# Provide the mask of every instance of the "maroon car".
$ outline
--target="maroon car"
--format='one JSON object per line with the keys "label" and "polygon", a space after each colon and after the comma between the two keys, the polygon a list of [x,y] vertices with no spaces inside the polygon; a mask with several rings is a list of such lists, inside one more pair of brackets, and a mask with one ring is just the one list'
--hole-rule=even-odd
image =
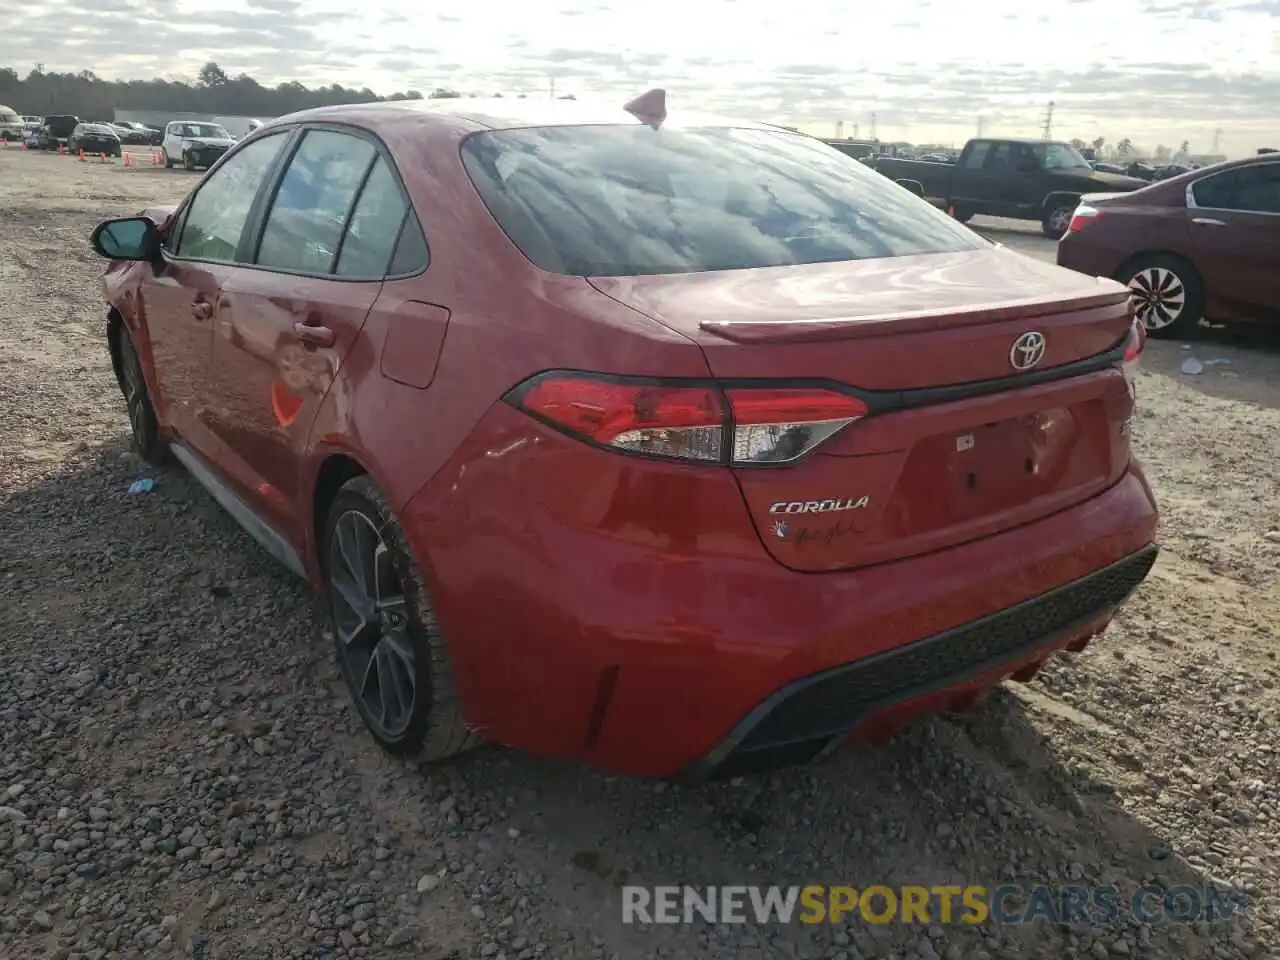
{"label": "maroon car", "polygon": [[1280,155],[1264,154],[1189,172],[1130,193],[1084,195],[1058,248],[1058,264],[1093,276],[1112,277],[1126,284],[1135,296],[1138,314],[1153,337],[1186,335],[1204,316],[1220,322],[1280,320]]}

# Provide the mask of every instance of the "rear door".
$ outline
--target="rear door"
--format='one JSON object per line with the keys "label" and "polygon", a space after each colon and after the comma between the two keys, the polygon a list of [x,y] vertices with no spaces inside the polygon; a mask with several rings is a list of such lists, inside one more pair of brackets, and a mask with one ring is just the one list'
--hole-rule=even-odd
{"label": "rear door", "polygon": [[1280,316],[1280,187],[1280,160],[1239,167],[1206,177],[1190,186],[1187,201],[1187,214],[1198,267],[1214,300],[1228,306],[1239,319],[1271,319]]}
{"label": "rear door", "polygon": [[353,129],[304,128],[273,194],[258,213],[257,238],[251,264],[235,271],[222,288],[225,307],[213,337],[213,429],[224,452],[231,481],[265,509],[268,519],[285,535],[300,535],[303,520],[298,515],[299,458],[319,406],[356,338],[389,273],[408,270],[393,259],[404,224],[412,219],[410,231],[419,229],[391,159],[374,139]]}
{"label": "rear door", "polygon": [[170,221],[165,239],[163,270],[144,265],[149,274],[141,285],[140,296],[164,418],[190,446],[207,458],[211,456],[207,412],[212,336],[217,313],[221,308],[220,289],[231,272],[257,194],[287,138],[277,134],[247,146],[206,178]]}
{"label": "rear door", "polygon": [[1038,168],[1033,172],[1028,168],[1037,161],[1032,151],[1024,144],[1013,142],[1000,142],[995,144],[986,159],[978,184],[977,191],[986,211],[992,215],[1019,218],[1038,208],[1043,190]]}

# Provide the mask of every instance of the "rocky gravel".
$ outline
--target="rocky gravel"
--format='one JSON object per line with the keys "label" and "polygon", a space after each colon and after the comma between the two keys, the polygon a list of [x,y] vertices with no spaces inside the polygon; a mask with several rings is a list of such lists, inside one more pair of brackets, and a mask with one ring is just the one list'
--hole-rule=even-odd
{"label": "rocky gravel", "polygon": [[[96,261],[85,241],[97,219],[176,199],[194,182],[188,175],[5,152],[0,163],[0,954],[9,958],[515,958],[784,957],[917,960],[1046,957],[1259,958],[1280,954],[1280,346],[1264,337],[1234,339],[1212,332],[1194,345],[1153,343],[1141,381],[1137,441],[1164,509],[1163,554],[1151,577],[1103,639],[1081,655],[1057,659],[1030,684],[1005,684],[971,714],[918,721],[885,745],[847,750],[821,766],[693,789],[614,776],[488,747],[436,768],[412,769],[384,758],[358,728],[305,589],[271,561],[178,469],[151,472],[129,452],[125,414],[108,368]],[[624,884],[1096,884],[1212,887],[1246,897],[1245,913],[1227,922],[1141,924],[1123,915],[1100,923],[731,925],[623,926],[619,888]],[[1177,371],[1188,354],[1233,359],[1192,378]],[[129,495],[129,483],[145,475],[157,481],[151,493]]]}

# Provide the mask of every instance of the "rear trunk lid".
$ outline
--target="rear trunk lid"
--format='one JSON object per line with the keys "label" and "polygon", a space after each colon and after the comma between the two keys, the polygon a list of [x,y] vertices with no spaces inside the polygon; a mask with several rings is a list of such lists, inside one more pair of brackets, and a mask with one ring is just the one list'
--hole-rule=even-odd
{"label": "rear trunk lid", "polygon": [[[728,380],[790,381],[792,385],[853,387],[867,399],[871,412],[792,465],[734,468],[749,511],[766,547],[780,563],[804,571],[848,569],[934,551],[1027,523],[1092,497],[1120,479],[1129,462],[1128,427],[1133,398],[1120,368],[1096,360],[1123,341],[1131,323],[1127,290],[1112,281],[1089,278],[997,247],[984,250],[847,263],[677,275],[591,279],[596,289],[694,340],[702,348],[713,376]],[[1042,355],[1024,371],[1014,342],[1029,332],[1042,335]]]}

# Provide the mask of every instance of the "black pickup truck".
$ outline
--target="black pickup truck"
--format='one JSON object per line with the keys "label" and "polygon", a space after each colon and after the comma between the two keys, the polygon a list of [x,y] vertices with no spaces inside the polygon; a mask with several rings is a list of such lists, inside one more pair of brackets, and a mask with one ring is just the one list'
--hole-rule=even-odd
{"label": "black pickup truck", "polygon": [[877,171],[894,180],[914,180],[921,184],[926,197],[949,211],[962,223],[976,214],[1040,222],[1045,235],[1057,240],[1065,233],[1078,201],[1082,194],[1106,192],[1128,192],[1147,185],[1138,178],[1096,172],[1077,150],[1065,142],[1000,139],[970,139],[954,164],[880,157],[865,161]]}

